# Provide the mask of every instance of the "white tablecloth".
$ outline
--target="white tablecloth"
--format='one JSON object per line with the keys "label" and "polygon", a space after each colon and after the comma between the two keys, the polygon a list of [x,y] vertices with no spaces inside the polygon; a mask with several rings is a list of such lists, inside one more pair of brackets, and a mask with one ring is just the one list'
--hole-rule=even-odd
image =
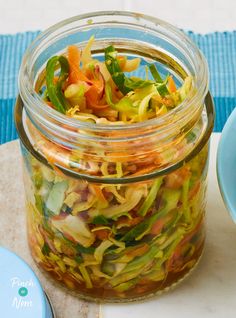
{"label": "white tablecloth", "polygon": [[217,31],[226,31],[236,29],[236,0],[82,0],[4,0],[0,0],[0,33],[14,33],[29,30],[39,30],[44,29],[53,24],[65,18],[87,12],[102,10],[126,10],[144,13],[158,17],[167,21],[179,27],[202,33]]}

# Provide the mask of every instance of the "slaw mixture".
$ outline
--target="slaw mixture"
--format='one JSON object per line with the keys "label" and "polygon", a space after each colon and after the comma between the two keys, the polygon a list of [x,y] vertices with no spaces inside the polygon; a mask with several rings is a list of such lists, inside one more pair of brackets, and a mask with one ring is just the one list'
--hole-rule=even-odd
{"label": "slaw mixture", "polygon": [[[195,265],[201,254],[204,242],[203,220],[205,205],[205,196],[208,147],[204,147],[200,153],[182,167],[166,175],[146,181],[121,184],[92,183],[85,180],[71,178],[62,174],[56,164],[78,172],[84,172],[99,177],[119,178],[143,175],[174,162],[176,153],[184,153],[194,146],[194,132],[181,136],[177,147],[173,142],[172,148],[153,152],[141,157],[134,157],[133,161],[123,153],[113,152],[111,156],[105,152],[97,154],[98,162],[93,161],[85,152],[62,148],[58,145],[47,140],[29,124],[36,148],[48,161],[52,169],[39,162],[25,150],[25,179],[28,201],[28,228],[29,242],[33,256],[37,263],[59,281],[79,293],[105,299],[138,298],[168,287],[181,278]],[[176,107],[185,99],[192,86],[191,77],[186,77],[181,87],[177,87],[171,75],[163,80],[154,63],[147,66],[145,79],[127,75],[139,68],[141,60],[137,58],[131,59],[119,54],[112,45],[104,49],[104,62],[94,59],[91,54],[93,36],[81,53],[76,45],[68,47],[67,54],[53,57],[47,63],[45,81],[41,86],[39,92],[45,102],[45,107],[51,107],[70,117],[95,124],[120,125],[135,123],[162,116]]]}

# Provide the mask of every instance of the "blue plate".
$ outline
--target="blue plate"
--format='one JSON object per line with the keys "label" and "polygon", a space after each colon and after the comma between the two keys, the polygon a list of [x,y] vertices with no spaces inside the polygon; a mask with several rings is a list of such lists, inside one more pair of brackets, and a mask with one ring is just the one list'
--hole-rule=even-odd
{"label": "blue plate", "polygon": [[19,257],[15,254],[0,246],[0,295],[1,293],[0,302],[1,310],[0,317],[5,318],[56,318],[49,300],[45,294],[39,281],[35,274],[29,266]]}
{"label": "blue plate", "polygon": [[217,171],[218,181],[221,193],[226,206],[229,211],[234,222],[236,223],[236,107],[228,119],[226,123],[222,132],[217,154]]}

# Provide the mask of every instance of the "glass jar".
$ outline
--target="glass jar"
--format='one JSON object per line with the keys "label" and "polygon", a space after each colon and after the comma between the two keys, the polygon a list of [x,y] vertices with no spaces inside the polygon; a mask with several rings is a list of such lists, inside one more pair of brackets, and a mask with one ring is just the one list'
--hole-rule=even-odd
{"label": "glass jar", "polygon": [[[38,265],[58,281],[85,299],[119,302],[143,299],[169,289],[184,278],[195,267],[202,253],[205,238],[204,225],[205,201],[209,138],[213,127],[213,105],[208,90],[208,69],[204,58],[196,46],[181,32],[169,24],[154,18],[128,12],[102,12],[70,18],[43,32],[28,49],[22,63],[19,79],[20,96],[15,109],[16,123],[21,141],[24,166],[24,180],[26,196],[28,240],[32,255]],[[186,99],[180,105],[161,117],[138,123],[125,125],[109,125],[84,122],[66,116],[45,105],[38,93],[45,76],[45,64],[52,55],[64,53],[67,46],[74,43],[82,48],[93,34],[96,39],[92,52],[97,59],[102,59],[104,47],[113,44],[123,54],[142,58],[139,76],[145,76],[145,66],[152,61],[164,77],[169,72],[180,85],[188,74],[193,78],[193,85]]]}

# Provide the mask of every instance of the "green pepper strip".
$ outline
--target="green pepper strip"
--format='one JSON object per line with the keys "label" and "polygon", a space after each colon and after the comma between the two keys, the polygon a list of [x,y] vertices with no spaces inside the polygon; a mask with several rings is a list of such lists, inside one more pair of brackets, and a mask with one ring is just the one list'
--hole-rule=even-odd
{"label": "green pepper strip", "polygon": [[83,264],[78,266],[82,276],[83,276],[83,277],[85,281],[86,288],[92,288],[93,286],[88,272],[85,266]]}
{"label": "green pepper strip", "polygon": [[39,212],[43,215],[43,212],[44,202],[41,196],[42,195],[36,194],[34,194],[35,200],[35,206]]}
{"label": "green pepper strip", "polygon": [[125,77],[125,81],[124,82],[125,86],[133,90],[136,89],[138,89],[146,87],[150,85],[153,85],[154,83],[154,81],[138,79],[131,78]]}
{"label": "green pepper strip", "polygon": [[124,283],[122,283],[118,285],[113,287],[113,289],[117,291],[118,292],[123,292],[128,290],[134,287],[136,284],[138,280],[138,278],[134,278],[134,279],[128,281]]}
{"label": "green pepper strip", "polygon": [[50,249],[50,248],[47,243],[44,243],[44,244],[41,250],[43,254],[44,255],[48,256],[51,250]]}
{"label": "green pepper strip", "polygon": [[116,286],[131,280],[136,278],[143,272],[143,268],[140,268],[142,269],[131,271],[126,273],[122,273],[117,276],[116,276],[109,281],[109,283],[114,289],[114,286]]}
{"label": "green pepper strip", "polygon": [[[48,60],[46,67],[46,82],[48,95],[51,101],[58,111],[64,114],[69,107],[69,105],[65,98],[63,93],[62,90],[62,86],[66,79],[67,79],[69,72],[69,66],[67,58],[63,56],[55,56]],[[55,69],[57,68],[58,64],[59,63],[61,70],[59,76],[59,78],[56,84],[54,82],[54,77]]]}
{"label": "green pepper strip", "polygon": [[122,93],[125,95],[129,92],[133,90],[132,89],[125,86],[125,76],[123,72],[121,70],[120,66],[116,57],[117,56],[117,52],[114,47],[114,46],[111,45],[105,49],[105,63],[108,70],[111,75],[114,82]]}
{"label": "green pepper strip", "polygon": [[91,223],[97,225],[108,225],[109,223],[108,219],[106,218],[102,215],[98,215],[94,217]]}
{"label": "green pepper strip", "polygon": [[135,270],[139,270],[140,268],[145,266],[148,263],[153,260],[155,256],[159,250],[159,247],[157,246],[151,246],[150,250],[143,255],[138,257],[137,257],[129,263],[127,265],[122,271],[122,273],[124,273]]}
{"label": "green pepper strip", "polygon": [[94,254],[95,250],[95,248],[93,247],[83,247],[82,245],[78,244],[75,246],[76,250],[80,253],[89,254]]}
{"label": "green pepper strip", "polygon": [[127,233],[124,236],[121,240],[122,241],[131,241],[136,240],[136,238],[140,236],[143,233],[150,229],[155,222],[157,220],[162,217],[167,213],[166,208],[161,209],[158,213],[154,214],[150,217],[145,220],[144,222],[140,223],[137,225]]}
{"label": "green pepper strip", "polygon": [[177,228],[173,235],[169,237],[169,239],[161,246],[160,247],[162,250],[164,247],[164,254],[162,258],[156,262],[156,263],[153,268],[154,269],[160,269],[162,265],[165,261],[169,259],[174,252],[179,243],[181,242],[184,236],[185,231],[184,229],[180,227],[181,228]]}
{"label": "green pepper strip", "polygon": [[156,82],[157,83],[156,88],[159,94],[163,97],[169,94],[169,92],[166,86],[166,84],[162,79],[155,65],[156,64],[150,64],[149,67],[149,69],[153,77]]}
{"label": "green pepper strip", "polygon": [[163,81],[155,65],[156,64],[150,64],[149,67],[149,69],[153,77],[156,82],[161,84],[162,82],[163,84]]}
{"label": "green pepper strip", "polygon": [[188,202],[189,188],[190,182],[190,178],[189,178],[183,183],[182,190],[182,198],[183,206],[184,216],[186,223],[190,223],[191,222],[190,209]]}
{"label": "green pepper strip", "polygon": [[138,257],[132,261],[123,269],[119,275],[111,279],[109,283],[113,286],[115,286],[130,280],[139,276],[144,270],[147,265],[154,260],[155,256],[158,252],[159,248],[156,246],[152,246],[151,248],[145,255]]}
{"label": "green pepper strip", "polygon": [[139,211],[138,212],[139,215],[144,216],[145,216],[150,207],[152,206],[156,198],[158,192],[162,183],[163,177],[161,177],[154,181],[154,182],[150,190],[148,195],[142,205]]}
{"label": "green pepper strip", "polygon": [[164,198],[166,201],[166,205],[156,213],[147,218],[142,222],[138,224],[125,234],[121,240],[127,242],[131,241],[136,240],[136,241],[140,239],[145,235],[146,235],[156,221],[163,217],[170,211],[176,207],[180,197],[180,193],[178,190],[169,192],[166,190],[164,193],[166,197]]}

